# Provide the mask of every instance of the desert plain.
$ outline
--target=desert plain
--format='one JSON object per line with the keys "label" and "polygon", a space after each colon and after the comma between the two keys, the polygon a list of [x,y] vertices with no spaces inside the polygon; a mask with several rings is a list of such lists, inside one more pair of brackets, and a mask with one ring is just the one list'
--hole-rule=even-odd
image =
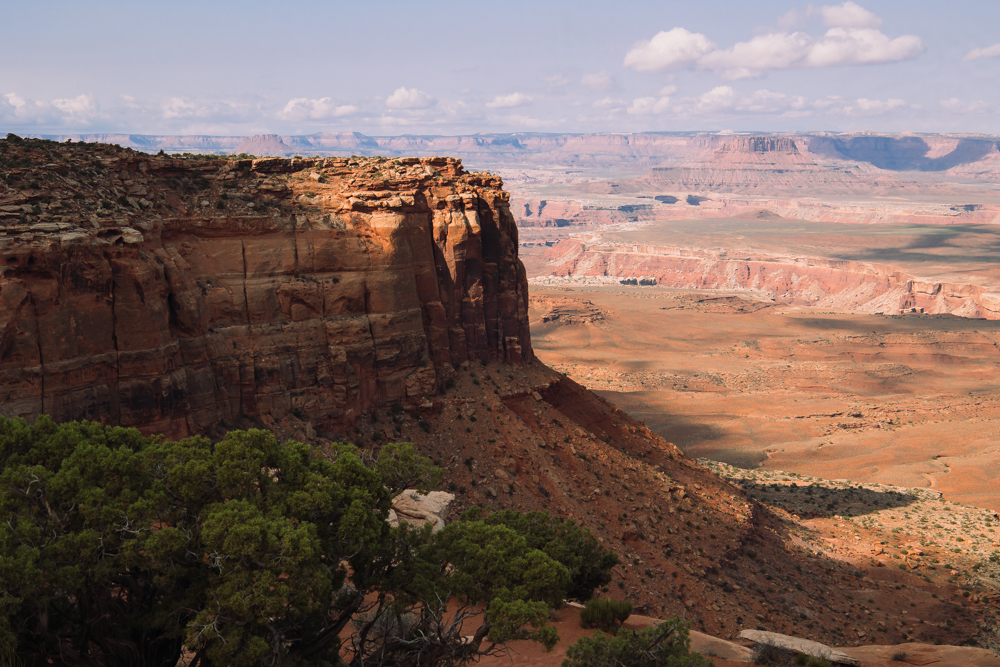
{"label": "desert plain", "polygon": [[524,201],[520,243],[531,286],[531,327],[538,358],[617,404],[688,454],[749,469],[783,470],[817,477],[933,489],[951,500],[989,509],[1000,509],[1000,491],[995,483],[1000,462],[1000,404],[997,400],[1000,324],[995,294],[1000,293],[1000,228],[995,224],[1000,196],[993,152],[955,164],[963,138],[895,139],[897,146],[925,142],[924,162],[888,158],[886,148],[867,150],[864,137],[830,138],[714,137],[688,141],[686,153],[653,168],[612,178],[598,168],[529,177],[512,173],[515,202]]}
{"label": "desert plain", "polygon": [[1000,492],[994,483],[1000,464],[1000,401],[997,397],[1000,323],[941,315],[876,315],[835,312],[759,301],[741,294],[646,287],[605,286],[535,287],[532,292],[534,342],[541,359],[614,402],[692,456],[708,458],[741,466],[793,471],[826,478],[931,488],[966,504],[1000,508]]}

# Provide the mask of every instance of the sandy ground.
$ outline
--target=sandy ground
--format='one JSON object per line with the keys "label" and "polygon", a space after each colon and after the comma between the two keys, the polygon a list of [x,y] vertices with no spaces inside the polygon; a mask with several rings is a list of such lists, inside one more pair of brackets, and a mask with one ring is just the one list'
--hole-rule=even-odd
{"label": "sandy ground", "polygon": [[[674,291],[658,288],[533,288],[533,344],[540,359],[621,406],[689,454],[739,465],[791,471],[826,478],[930,488],[942,492],[947,499],[990,509],[1000,509],[1000,488],[992,482],[1000,472],[1000,323],[943,316],[882,316],[819,312],[806,308],[755,303],[740,296]],[[589,322],[573,322],[574,302]],[[543,321],[556,304],[562,319]]]}

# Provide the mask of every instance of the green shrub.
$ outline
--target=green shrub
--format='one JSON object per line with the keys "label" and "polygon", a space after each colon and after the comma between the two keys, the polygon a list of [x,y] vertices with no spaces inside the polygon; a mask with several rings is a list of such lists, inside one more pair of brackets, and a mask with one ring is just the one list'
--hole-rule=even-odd
{"label": "green shrub", "polygon": [[624,631],[615,636],[609,636],[597,631],[592,637],[584,637],[568,648],[562,667],[708,667],[711,663],[697,653],[690,653],[689,625],[679,619],[672,619],[639,632]]}
{"label": "green shrub", "polygon": [[795,663],[804,667],[831,667],[831,664],[828,659],[822,656],[809,655],[802,653],[798,653],[795,658]]}
{"label": "green shrub", "polygon": [[[176,664],[186,650],[197,664],[257,667],[282,664],[308,666],[341,664],[348,655],[361,664],[403,665],[415,650],[424,665],[461,665],[504,652],[507,641],[534,640],[551,649],[559,639],[547,616],[576,586],[574,575],[588,559],[590,534],[575,525],[555,533],[546,551],[534,546],[536,534],[477,518],[453,522],[438,532],[387,523],[393,492],[400,488],[435,488],[442,472],[405,442],[383,446],[376,461],[349,445],[334,443],[320,452],[295,441],[280,443],[266,430],[233,431],[218,443],[197,436],[176,442],[89,422],[58,425],[42,414],[31,426],[21,419],[0,419],[0,664],[154,667]],[[559,521],[539,512],[538,526],[560,526]],[[342,631],[352,626],[362,629],[342,641]],[[467,622],[449,622],[455,612]]]}
{"label": "green shrub", "polygon": [[762,665],[768,667],[774,667],[786,664],[790,656],[788,652],[770,641],[761,641],[754,646],[752,660],[753,664]]}
{"label": "green shrub", "polygon": [[580,613],[580,625],[585,628],[598,628],[615,633],[628,618],[631,614],[633,606],[631,602],[626,600],[619,601],[608,599],[595,599],[587,602],[585,607]]}
{"label": "green shrub", "polygon": [[616,553],[602,547],[594,535],[571,520],[565,520],[542,511],[521,512],[504,510],[494,513],[483,520],[490,525],[503,525],[513,529],[526,537],[530,548],[537,549],[568,567],[571,575],[571,585],[565,597],[582,601],[589,600],[597,589],[612,582],[611,569],[620,563]]}

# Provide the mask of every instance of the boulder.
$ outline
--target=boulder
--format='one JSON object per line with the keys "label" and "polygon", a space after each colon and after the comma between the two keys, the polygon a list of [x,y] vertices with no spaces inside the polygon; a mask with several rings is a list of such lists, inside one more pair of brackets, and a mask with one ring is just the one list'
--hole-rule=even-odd
{"label": "boulder", "polygon": [[740,632],[740,638],[749,640],[755,643],[769,643],[792,652],[825,658],[834,664],[861,666],[861,661],[841,651],[815,641],[794,637],[778,633],[755,630],[744,630]]}
{"label": "boulder", "polygon": [[395,527],[401,521],[416,526],[420,526],[431,523],[433,532],[441,530],[445,524],[443,517],[449,505],[455,498],[454,494],[437,491],[421,494],[415,489],[409,489],[400,493],[394,499],[388,522]]}

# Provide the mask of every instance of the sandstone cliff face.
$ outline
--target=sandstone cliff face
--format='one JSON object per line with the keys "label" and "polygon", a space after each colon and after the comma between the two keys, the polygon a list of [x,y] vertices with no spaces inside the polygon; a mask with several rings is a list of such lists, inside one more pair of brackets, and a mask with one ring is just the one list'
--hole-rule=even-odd
{"label": "sandstone cliff face", "polygon": [[349,427],[364,409],[397,401],[414,403],[435,392],[456,365],[478,359],[517,363],[531,359],[525,271],[517,257],[517,232],[500,179],[487,174],[470,174],[454,159],[217,160],[152,157],[116,147],[0,141],[0,249],[0,413],[30,418],[44,411],[58,420],[98,419],[177,437],[249,419],[271,426],[292,414],[332,431]]}

